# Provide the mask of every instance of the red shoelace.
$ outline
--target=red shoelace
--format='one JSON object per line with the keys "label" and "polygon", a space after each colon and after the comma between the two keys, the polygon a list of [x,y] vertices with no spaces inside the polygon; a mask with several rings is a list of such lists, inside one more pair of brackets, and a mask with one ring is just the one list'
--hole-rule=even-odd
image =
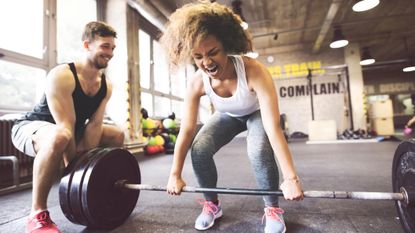
{"label": "red shoelace", "polygon": [[36,226],[34,229],[38,229],[51,224],[54,224],[52,220],[51,220],[49,216],[49,212],[48,211],[44,211],[42,212],[37,214],[31,221],[35,222]]}
{"label": "red shoelace", "polygon": [[216,206],[213,202],[204,200],[203,199],[199,199],[201,200],[198,200],[198,203],[202,205],[203,205],[203,212],[208,214],[213,213],[211,214],[216,215],[216,213],[217,213],[219,209],[218,210],[217,204]]}
{"label": "red shoelace", "polygon": [[266,207],[265,210],[265,212],[262,219],[262,223],[263,223],[265,218],[268,217],[272,219],[277,221],[282,222],[282,221],[278,214],[283,214],[284,212],[281,208],[275,207]]}

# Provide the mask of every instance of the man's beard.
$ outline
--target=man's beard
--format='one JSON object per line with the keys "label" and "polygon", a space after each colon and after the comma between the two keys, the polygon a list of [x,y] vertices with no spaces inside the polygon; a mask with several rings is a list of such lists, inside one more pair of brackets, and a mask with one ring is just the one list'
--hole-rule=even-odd
{"label": "man's beard", "polygon": [[108,61],[102,62],[100,62],[100,58],[96,58],[93,63],[96,68],[99,69],[103,69],[107,67],[108,65]]}

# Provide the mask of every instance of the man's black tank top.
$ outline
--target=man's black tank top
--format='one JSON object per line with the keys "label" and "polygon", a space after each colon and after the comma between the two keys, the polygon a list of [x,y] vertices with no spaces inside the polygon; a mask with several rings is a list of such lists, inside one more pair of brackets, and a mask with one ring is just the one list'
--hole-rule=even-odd
{"label": "man's black tank top", "polygon": [[[105,76],[106,75],[102,74],[101,81],[101,86],[96,95],[91,97],[85,94],[82,89],[79,81],[74,63],[68,63],[69,67],[73,74],[75,79],[76,85],[72,95],[76,117],[75,130],[75,134],[77,139],[81,139],[85,126],[86,121],[95,113],[102,101],[105,97],[107,93],[107,88]],[[36,120],[47,121],[52,123],[56,123],[49,109],[45,93],[40,102],[34,107],[33,111],[27,113],[22,120]]]}

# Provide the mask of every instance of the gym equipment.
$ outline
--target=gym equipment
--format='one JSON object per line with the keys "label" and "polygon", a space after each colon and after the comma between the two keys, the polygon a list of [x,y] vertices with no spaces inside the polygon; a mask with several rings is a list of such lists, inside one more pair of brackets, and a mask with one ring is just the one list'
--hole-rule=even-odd
{"label": "gym equipment", "polygon": [[401,224],[407,233],[411,232],[415,232],[415,141],[413,140],[411,141],[407,141],[400,144],[395,152],[393,160],[392,173],[392,183],[394,192],[399,192],[403,187],[405,190],[405,201],[398,201],[395,203],[399,216]]}
{"label": "gym equipment", "polygon": [[408,127],[405,127],[404,131],[403,131],[405,136],[410,136],[412,132],[412,128]]}
{"label": "gym equipment", "polygon": [[[62,178],[59,189],[59,195],[61,208],[66,217],[72,222],[90,227],[102,229],[112,229],[122,224],[129,216],[137,204],[140,190],[159,191],[166,191],[166,187],[152,185],[140,184],[141,178],[139,166],[134,156],[127,151],[119,148],[97,148],[86,153],[70,163],[67,174]],[[415,141],[405,141],[400,144],[395,152],[392,171],[393,193],[383,192],[359,192],[337,191],[304,191],[304,197],[311,198],[350,199],[371,200],[394,200],[399,214],[401,223],[406,232],[415,232]],[[212,192],[224,194],[257,195],[273,195],[284,196],[281,190],[240,189],[224,188],[198,188],[186,186],[182,191],[196,193]]]}
{"label": "gym equipment", "polygon": [[162,123],[164,127],[164,128],[168,129],[172,128],[176,128],[176,122],[173,120],[169,118],[167,118],[163,120]]}
{"label": "gym equipment", "polygon": [[141,183],[141,176],[139,167],[135,157],[125,150],[117,148],[109,148],[105,149],[93,149],[71,163],[68,168],[69,172],[62,179],[59,188],[59,196],[61,209],[66,217],[71,221],[78,224],[100,229],[111,229],[122,224],[129,216],[135,207],[140,193],[132,190],[114,188],[114,184],[119,180],[127,179],[132,182]]}

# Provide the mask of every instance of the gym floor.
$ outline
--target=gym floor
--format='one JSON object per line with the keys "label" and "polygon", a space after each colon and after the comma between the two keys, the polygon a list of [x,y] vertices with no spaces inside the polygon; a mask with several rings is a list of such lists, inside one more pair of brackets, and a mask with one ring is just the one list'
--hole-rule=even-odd
{"label": "gym floor", "polygon": [[[398,141],[385,141],[377,143],[333,144],[306,144],[303,140],[289,143],[304,190],[372,191],[377,192],[392,192],[391,176],[392,164],[395,149],[399,143]],[[288,232],[293,233],[326,233],[352,233],[356,232],[373,233],[403,233],[393,201],[373,201],[318,199],[308,198],[300,202],[288,202],[281,198],[280,205],[286,212],[284,216]],[[197,201],[202,195],[193,193],[185,193],[178,197],[170,196],[163,192],[142,191],[135,209],[126,222],[121,226],[109,232],[141,232],[145,233],[198,232],[193,228],[195,219],[202,209]],[[261,221],[263,214],[263,205],[262,198],[258,196],[228,195],[220,195],[224,216],[207,232],[263,232]],[[237,137],[229,144],[220,150],[215,158],[219,175],[218,187],[247,188],[257,188],[247,156],[244,137]],[[26,190],[0,197],[0,233],[16,232],[24,232],[26,219],[30,209],[31,197],[31,190]],[[138,156],[143,184],[166,185],[172,159],[171,155]],[[53,220],[63,232],[102,232],[71,223],[64,216],[59,206],[58,191],[58,183],[52,190],[49,197],[49,208]],[[189,155],[182,174],[188,186],[197,186],[190,161]]]}

